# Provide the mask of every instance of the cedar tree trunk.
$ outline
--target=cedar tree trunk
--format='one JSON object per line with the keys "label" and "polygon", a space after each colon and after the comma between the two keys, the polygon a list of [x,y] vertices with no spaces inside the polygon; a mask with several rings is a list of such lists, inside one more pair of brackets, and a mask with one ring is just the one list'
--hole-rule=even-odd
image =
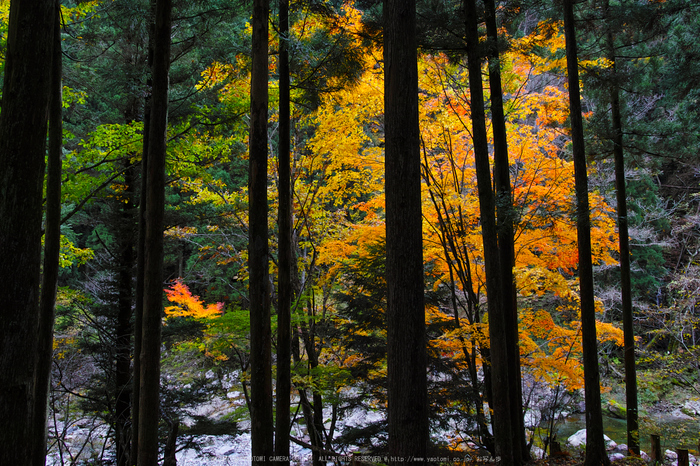
{"label": "cedar tree trunk", "polygon": [[[633,309],[631,291],[630,251],[626,196],[626,188],[620,95],[620,90],[616,72],[616,57],[612,29],[608,26],[607,35],[608,57],[612,64],[612,82],[610,88],[612,125],[613,133],[613,148],[614,152],[618,227],[619,231],[620,273],[624,342],[625,383],[626,393],[627,444],[629,453],[640,455],[639,438],[638,405],[633,318]],[[608,10],[610,3],[606,0],[604,7]],[[607,10],[606,15],[611,14]]]}
{"label": "cedar tree trunk", "polygon": [[279,191],[279,205],[278,209],[279,233],[278,312],[277,347],[277,362],[275,456],[286,458],[278,464],[289,464],[290,448],[289,438],[290,422],[291,360],[291,306],[292,294],[291,271],[291,217],[292,213],[291,190],[290,131],[290,85],[288,41],[289,37],[289,0],[279,0],[279,7],[279,95],[279,153],[278,157]]}
{"label": "cedar tree trunk", "polygon": [[[43,271],[41,288],[38,347],[39,355],[37,370],[36,400],[47,400],[49,396],[53,343],[53,331],[55,316],[55,306],[59,268],[61,208],[62,137],[62,63],[60,25],[60,3],[56,0],[55,9],[54,38],[51,77],[51,89],[49,113],[49,139],[46,190],[46,211]],[[37,432],[46,432],[47,403],[38,403],[35,420],[35,428]],[[43,464],[45,460],[45,439],[38,445],[34,452],[34,464]]]}
{"label": "cedar tree trunk", "polygon": [[471,111],[476,172],[483,240],[486,280],[492,374],[493,411],[494,437],[497,455],[501,457],[501,465],[513,465],[513,418],[510,414],[510,403],[507,342],[507,319],[503,297],[503,287],[501,283],[498,237],[495,215],[495,197],[492,189],[486,128],[478,32],[476,0],[465,0],[467,54],[471,100]]}
{"label": "cedar tree trunk", "polygon": [[[132,416],[131,451],[130,464],[136,465],[138,454],[138,433],[140,402],[140,358],[142,343],[144,282],[146,227],[146,214],[148,183],[148,159],[149,133],[151,118],[151,98],[153,79],[149,74],[146,85],[146,95],[144,103],[143,136],[141,168],[141,182],[138,215],[138,235],[136,269],[136,280],[134,302],[134,323],[133,327],[134,343],[134,348],[132,390],[132,404],[131,408]],[[155,31],[155,0],[151,0],[149,12],[149,28],[148,65],[149,71],[152,67]]]}
{"label": "cedar tree trunk", "polygon": [[268,250],[267,147],[268,65],[268,28],[269,0],[253,0],[252,29],[251,114],[249,146],[249,271],[251,370],[251,433],[253,464],[269,464],[269,457],[273,451],[273,432],[271,359],[270,289],[268,273]]}
{"label": "cedar tree trunk", "polygon": [[137,462],[138,466],[156,466],[158,462],[158,425],[160,417],[159,407],[161,330],[163,287],[163,244],[165,189],[165,171],[170,50],[172,0],[156,0],[154,47],[152,73],[153,80],[149,134],[146,210],[146,225],[144,255],[144,291],[140,361],[139,423],[138,430],[138,453]]}
{"label": "cedar tree trunk", "polygon": [[0,247],[0,290],[2,297],[0,316],[0,417],[2,423],[0,430],[0,465],[35,465],[37,451],[45,451],[45,424],[38,433],[36,420],[45,409],[46,399],[37,399],[38,392],[44,391],[36,385],[47,381],[37,380],[38,372],[46,363],[40,361],[40,348],[49,343],[39,341],[39,305],[41,258],[43,180],[44,176],[51,67],[56,17],[56,0],[36,0],[32,2],[12,0],[10,8],[0,122]]}
{"label": "cedar tree trunk", "polygon": [[120,221],[116,229],[118,235],[117,242],[119,249],[119,263],[117,269],[117,319],[115,333],[116,346],[115,377],[115,433],[117,466],[128,466],[131,453],[130,411],[131,407],[131,335],[132,329],[131,323],[133,298],[132,285],[134,258],[134,206],[133,202],[134,186],[134,166],[129,165],[124,172],[125,191],[127,198],[125,202],[119,202],[120,214]]}
{"label": "cedar tree trunk", "polygon": [[592,266],[590,224],[590,213],[588,195],[587,169],[580,96],[577,54],[573,7],[573,0],[564,0],[564,14],[566,49],[570,105],[570,112],[575,176],[577,235],[578,239],[582,345],[583,352],[586,416],[586,428],[587,432],[585,466],[606,465],[610,463],[606,453],[603,435],[603,430],[597,346],[593,279]]}
{"label": "cedar tree trunk", "polygon": [[387,249],[386,276],[388,290],[387,303],[387,351],[389,455],[401,461],[410,458],[425,458],[429,438],[426,366],[427,368],[422,241],[420,146],[418,107],[418,85],[415,0],[384,0],[385,136],[386,245]]}
{"label": "cedar tree trunk", "polygon": [[497,223],[503,303],[505,312],[510,396],[510,413],[513,431],[513,458],[515,465],[529,460],[523,415],[521,374],[519,344],[517,295],[513,270],[515,264],[514,231],[514,213],[510,179],[506,124],[503,106],[503,95],[501,79],[499,46],[495,4],[494,0],[484,0],[486,25],[489,46],[488,51],[489,79],[491,94],[492,127],[494,140],[494,178],[496,194]]}

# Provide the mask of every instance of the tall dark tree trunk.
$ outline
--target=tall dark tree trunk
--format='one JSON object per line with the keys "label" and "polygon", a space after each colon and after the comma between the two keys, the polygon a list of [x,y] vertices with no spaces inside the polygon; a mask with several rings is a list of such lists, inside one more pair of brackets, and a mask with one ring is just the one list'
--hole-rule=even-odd
{"label": "tall dark tree trunk", "polygon": [[509,371],[508,366],[509,356],[506,343],[508,337],[507,328],[507,314],[503,296],[504,289],[501,282],[497,227],[495,216],[495,196],[492,188],[485,118],[483,90],[481,78],[481,58],[479,52],[479,44],[476,0],[465,0],[467,54],[471,100],[471,111],[476,172],[483,240],[489,322],[493,401],[494,435],[497,455],[501,457],[501,464],[510,465],[514,463],[513,419],[510,414]]}
{"label": "tall dark tree trunk", "polygon": [[497,20],[494,0],[484,0],[486,25],[489,46],[488,48],[489,80],[491,92],[491,114],[494,143],[494,176],[496,195],[498,242],[500,258],[500,271],[506,328],[510,398],[510,416],[512,420],[513,458],[515,465],[530,460],[525,433],[522,400],[522,390],[519,345],[517,295],[513,269],[515,262],[514,231],[514,211],[511,189],[506,124],[503,105],[503,94],[501,82],[500,59]]}
{"label": "tall dark tree trunk", "polygon": [[[132,417],[131,450],[130,465],[136,465],[138,454],[139,423],[141,366],[140,358],[142,343],[143,321],[145,254],[146,228],[146,214],[148,183],[148,159],[149,133],[151,118],[151,112],[152,76],[149,75],[146,85],[146,97],[144,103],[143,136],[141,167],[141,178],[140,195],[138,211],[138,234],[136,272],[136,282],[134,295],[134,315],[133,332],[134,336],[132,390],[132,404],[131,409]],[[148,68],[151,69],[153,64],[153,56],[155,29],[155,0],[151,0],[149,11],[149,29]]]}
{"label": "tall dark tree trunk", "polygon": [[580,96],[576,38],[574,21],[573,0],[564,0],[564,16],[571,127],[575,176],[577,235],[578,242],[580,295],[585,394],[586,416],[586,449],[585,466],[591,466],[610,463],[606,453],[603,430],[597,346],[594,291],[592,264],[590,226],[590,212],[588,194],[587,168]]}
{"label": "tall dark tree trunk", "polygon": [[[324,440],[323,435],[324,431],[323,418],[323,400],[321,394],[312,388],[312,401],[310,402],[306,392],[306,388],[302,388],[299,392],[304,416],[307,426],[311,444],[314,448],[312,451],[312,466],[322,466],[327,463],[321,459],[321,451],[324,447]],[[308,321],[299,323],[299,327],[302,340],[307,356],[308,375],[312,374],[319,367],[319,353],[316,347],[315,316],[316,316],[313,294],[307,305],[308,313]],[[300,359],[296,357],[297,362]]]}
{"label": "tall dark tree trunk", "polygon": [[253,464],[269,464],[269,457],[273,451],[273,430],[274,432],[272,400],[270,297],[268,270],[268,231],[267,164],[268,151],[267,146],[268,66],[268,28],[269,0],[253,0],[252,37],[251,108],[251,121],[249,143],[249,270],[251,370],[251,432]]}
{"label": "tall dark tree trunk", "polygon": [[131,323],[133,298],[132,285],[134,258],[134,205],[133,201],[134,189],[134,166],[130,166],[125,169],[124,180],[126,198],[125,202],[119,202],[121,208],[119,225],[117,226],[119,250],[119,261],[117,275],[117,319],[115,333],[116,348],[115,381],[115,430],[117,466],[127,466],[130,459],[131,438],[130,420],[131,398],[131,337],[132,327]]}
{"label": "tall dark tree trunk", "polygon": [[171,18],[172,6],[171,0],[156,0],[154,47],[152,73],[153,80],[149,134],[147,185],[146,202],[146,223],[144,261],[144,291],[141,348],[140,359],[139,430],[137,465],[142,466],[154,466],[158,464],[158,425],[160,417],[159,408],[161,328],[163,289],[163,245],[165,186],[165,172],[170,52]]}
{"label": "tall dark tree trunk", "polygon": [[422,241],[420,146],[418,107],[418,85],[415,0],[384,0],[385,117],[385,155],[386,238],[387,250],[386,277],[388,290],[387,301],[387,351],[389,455],[400,458],[425,458],[429,439],[426,367],[427,368]]}
{"label": "tall dark tree trunk", "polygon": [[36,385],[46,382],[37,380],[38,372],[45,362],[40,362],[39,347],[45,347],[48,342],[39,341],[42,214],[43,185],[46,149],[46,137],[51,77],[51,64],[55,38],[56,0],[38,0],[31,2],[13,0],[10,8],[0,122],[0,261],[0,290],[2,297],[0,316],[0,416],[4,423],[0,431],[0,465],[44,465],[44,458],[36,452],[45,452],[45,424],[38,433],[36,421],[48,400],[37,398],[37,393],[43,390]]}
{"label": "tall dark tree trunk", "polygon": [[142,180],[140,188],[141,192],[138,210],[138,233],[136,271],[136,283],[134,295],[133,350],[134,357],[133,362],[131,404],[132,425],[131,440],[131,451],[130,464],[135,465],[138,455],[138,429],[139,421],[141,364],[140,360],[143,325],[143,291],[145,260],[144,255],[145,251],[146,213],[147,171],[147,153],[148,133],[147,129],[150,121],[150,103],[147,99],[144,120],[144,140],[141,166]]}
{"label": "tall dark tree trunk", "polygon": [[[63,139],[62,110],[62,63],[60,21],[60,1],[55,1],[55,16],[49,114],[49,139],[46,190],[46,216],[44,234],[45,241],[40,303],[38,349],[39,355],[36,379],[36,393],[37,407],[35,421],[35,431],[45,436],[48,404],[40,400],[48,400],[49,395],[53,342],[53,330],[55,318],[55,306],[59,268],[61,208],[61,184]],[[45,464],[45,438],[42,442],[44,447],[35,449],[33,464]]]}
{"label": "tall dark tree trunk", "polygon": [[275,455],[285,459],[279,464],[289,464],[290,446],[289,442],[291,375],[291,304],[292,298],[291,265],[291,233],[292,223],[290,137],[290,85],[288,41],[289,37],[289,0],[279,0],[279,94],[279,153],[278,157],[279,191],[279,202],[278,215],[279,227],[278,314],[277,347],[277,376],[276,391],[277,395],[276,412]]}
{"label": "tall dark tree trunk", "polygon": [[[626,187],[620,93],[618,78],[616,71],[616,56],[612,28],[608,25],[607,36],[608,57],[612,64],[612,81],[610,85],[611,110],[613,137],[613,145],[615,168],[617,212],[619,236],[620,272],[624,343],[624,355],[626,398],[627,442],[629,453],[640,454],[639,436],[638,405],[635,348],[631,286],[630,253],[626,195]],[[606,0],[604,6],[608,19],[610,14],[608,0]]]}

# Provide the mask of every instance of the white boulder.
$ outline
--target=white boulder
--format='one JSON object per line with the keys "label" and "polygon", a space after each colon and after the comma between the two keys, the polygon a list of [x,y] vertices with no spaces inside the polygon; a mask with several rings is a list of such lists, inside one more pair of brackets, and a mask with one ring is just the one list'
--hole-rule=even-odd
{"label": "white boulder", "polygon": [[[567,444],[574,448],[580,447],[586,444],[586,429],[581,429],[567,439]],[[604,435],[604,440],[606,444],[606,448],[609,450],[614,450],[618,443],[615,442],[606,435]]]}
{"label": "white boulder", "polygon": [[684,411],[695,416],[700,415],[700,400],[688,400],[684,405]]}

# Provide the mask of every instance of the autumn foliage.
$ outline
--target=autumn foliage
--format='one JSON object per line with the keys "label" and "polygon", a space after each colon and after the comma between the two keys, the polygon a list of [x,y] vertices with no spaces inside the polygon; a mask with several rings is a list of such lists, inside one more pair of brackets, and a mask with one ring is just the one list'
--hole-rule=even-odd
{"label": "autumn foliage", "polygon": [[[282,383],[273,390],[283,406],[287,390],[295,415],[289,423],[295,438],[314,445],[314,452],[382,451],[387,434],[387,297],[386,252],[396,242],[386,237],[385,158],[387,146],[385,100],[382,1],[291,2],[289,35],[281,40],[282,28],[269,27],[266,79],[252,79],[250,2],[179,2],[172,32],[173,52],[167,141],[163,267],[152,297],[160,310],[151,328],[163,330],[161,393],[164,416],[183,421],[177,449],[186,447],[192,403],[225,395],[236,405],[231,424],[250,420],[251,373],[261,365],[251,360],[256,331],[251,326],[251,285],[264,285],[271,311],[272,375],[291,361],[291,391]],[[618,234],[612,149],[625,149],[628,211],[638,368],[654,367],[654,374],[640,380],[640,402],[663,383],[696,386],[700,295],[700,196],[696,196],[700,131],[697,101],[700,80],[693,59],[700,55],[695,35],[700,23],[688,0],[669,2],[589,2],[579,8],[585,52],[579,61],[586,125],[596,326],[603,381],[616,397],[622,345]],[[148,172],[143,155],[148,97],[149,2],[88,0],[61,7],[64,60],[61,243],[55,337],[52,451],[59,451],[77,438],[67,416],[69,406],[83,424],[88,413],[109,429],[101,460],[121,462],[112,452],[131,421],[126,406],[136,400],[140,385],[133,369],[140,364],[140,269],[143,252],[140,206],[149,204],[142,183]],[[527,439],[536,446],[546,418],[551,430],[558,411],[575,411],[583,380],[576,198],[563,24],[555,10],[521,2],[497,2],[498,42],[490,25],[478,24],[479,39],[488,150],[500,160],[493,170],[496,226],[513,225],[512,258],[509,234],[495,240],[504,247],[504,282],[512,279],[517,315],[509,314],[509,342],[517,329]],[[487,290],[482,215],[476,176],[471,87],[478,83],[478,61],[465,58],[465,19],[486,20],[487,1],[476,2],[480,14],[464,17],[466,2],[418,2],[418,76],[421,212],[423,256],[427,364],[433,441],[442,450],[494,449],[492,410],[505,394],[494,395],[490,370],[499,368],[498,321]],[[256,195],[270,210],[251,207],[248,146],[255,140],[266,146],[266,189]],[[257,137],[250,137],[252,82],[268,83],[267,116]],[[252,274],[248,265],[251,236],[269,248],[260,261],[266,280]],[[284,125],[284,70],[281,50],[289,50],[291,125]],[[494,91],[502,95],[508,154],[505,165],[499,128],[490,127],[499,107]],[[282,132],[290,138],[291,188],[277,158]],[[10,2],[0,2],[0,51],[9,41]],[[613,129],[610,89],[619,88],[623,132]],[[280,190],[291,195],[291,234],[279,218]],[[496,89],[493,54],[497,48],[502,93]],[[265,242],[250,224],[256,212],[264,214],[252,221],[270,232]],[[281,237],[291,238],[291,255],[278,249]],[[276,330],[290,328],[292,342],[276,338]],[[269,17],[271,27],[283,9],[274,4]],[[291,291],[291,324],[287,321],[287,282]],[[0,54],[0,76],[5,68],[11,54]],[[507,358],[513,370],[517,357],[514,344]],[[605,51],[608,31],[616,53]],[[503,193],[507,169],[511,194]]]}
{"label": "autumn foliage", "polygon": [[[326,368],[364,374],[372,381],[385,372],[383,358],[367,352],[385,337],[381,323],[355,308],[374,292],[365,286],[382,285],[381,276],[369,277],[356,264],[373,263],[384,240],[383,79],[382,51],[357,41],[356,48],[365,48],[363,73],[357,84],[322,94],[317,110],[305,113],[293,108],[295,122],[311,135],[294,148],[294,199],[297,272],[305,279],[297,285],[298,333],[310,339],[300,357],[323,362]],[[574,206],[574,171],[568,152],[568,95],[557,75],[565,42],[558,23],[544,22],[528,36],[512,40],[512,47],[501,57],[511,172],[515,234],[515,273],[519,304],[521,359],[525,376],[549,387],[562,385],[570,391],[582,387],[580,319],[576,278],[578,255]],[[423,231],[426,278],[433,301],[425,309],[432,352],[462,372],[459,384],[471,384],[473,390],[466,401],[452,401],[485,420],[488,413],[478,412],[486,399],[480,378],[489,349],[489,319],[485,304],[485,282],[478,195],[475,177],[466,66],[442,54],[425,54],[418,59],[423,190]],[[601,194],[590,193],[595,264],[613,264],[617,246],[613,210]],[[211,86],[213,81],[226,82],[219,98],[230,102],[231,90],[246,84],[239,68],[215,64],[203,75],[202,86]],[[245,202],[245,192],[195,196],[196,202]],[[599,339],[621,345],[622,332],[612,324],[599,323]],[[346,333],[345,344],[312,332],[320,323]],[[345,29],[358,32],[361,26],[358,12],[346,5]],[[200,248],[203,255],[227,246],[220,245]],[[319,374],[310,385],[332,383]],[[372,303],[373,312],[384,312],[381,301]],[[310,29],[297,34],[309,34],[321,23],[312,20]],[[373,406],[382,403],[382,396],[375,391]],[[338,391],[348,382],[336,380]],[[237,277],[246,277],[245,268],[240,268]],[[349,297],[347,289],[354,289],[355,298]],[[277,193],[270,189],[269,195],[273,201]],[[272,212],[269,225],[277,223]],[[236,217],[245,221],[244,212]]]}
{"label": "autumn foliage", "polygon": [[168,299],[173,305],[164,308],[167,317],[190,317],[196,319],[205,319],[219,317],[223,311],[224,304],[222,302],[206,305],[202,302],[199,296],[192,295],[188,286],[183,283],[181,279],[177,279],[173,283],[170,288],[164,290]]}

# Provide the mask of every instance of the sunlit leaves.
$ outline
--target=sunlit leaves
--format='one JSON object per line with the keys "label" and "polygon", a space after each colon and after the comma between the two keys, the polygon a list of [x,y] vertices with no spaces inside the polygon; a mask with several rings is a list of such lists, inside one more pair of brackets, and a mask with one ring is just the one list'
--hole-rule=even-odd
{"label": "sunlit leaves", "polygon": [[61,234],[60,241],[59,265],[62,269],[74,265],[82,265],[94,258],[94,251],[88,248],[81,248],[77,247],[65,236]]}
{"label": "sunlit leaves", "polygon": [[99,193],[104,195],[104,188],[120,177],[125,167],[130,164],[140,160],[142,145],[142,124],[138,122],[133,122],[129,124],[112,124],[99,126],[84,139],[80,141],[78,148],[66,154],[63,162],[64,186],[62,191],[64,204],[77,204]]}
{"label": "sunlit leaves", "polygon": [[164,311],[168,317],[191,317],[197,319],[204,319],[218,317],[221,315],[223,308],[223,303],[218,303],[205,305],[198,296],[192,295],[188,287],[179,278],[165,291],[167,298],[174,305],[165,307]]}
{"label": "sunlit leaves", "polygon": [[216,89],[218,98],[227,108],[230,113],[243,113],[247,112],[250,102],[249,94],[250,84],[250,75],[248,59],[242,56],[236,56],[236,63],[230,64],[215,62],[213,63],[201,73],[201,78],[195,87],[200,90],[205,88]]}

